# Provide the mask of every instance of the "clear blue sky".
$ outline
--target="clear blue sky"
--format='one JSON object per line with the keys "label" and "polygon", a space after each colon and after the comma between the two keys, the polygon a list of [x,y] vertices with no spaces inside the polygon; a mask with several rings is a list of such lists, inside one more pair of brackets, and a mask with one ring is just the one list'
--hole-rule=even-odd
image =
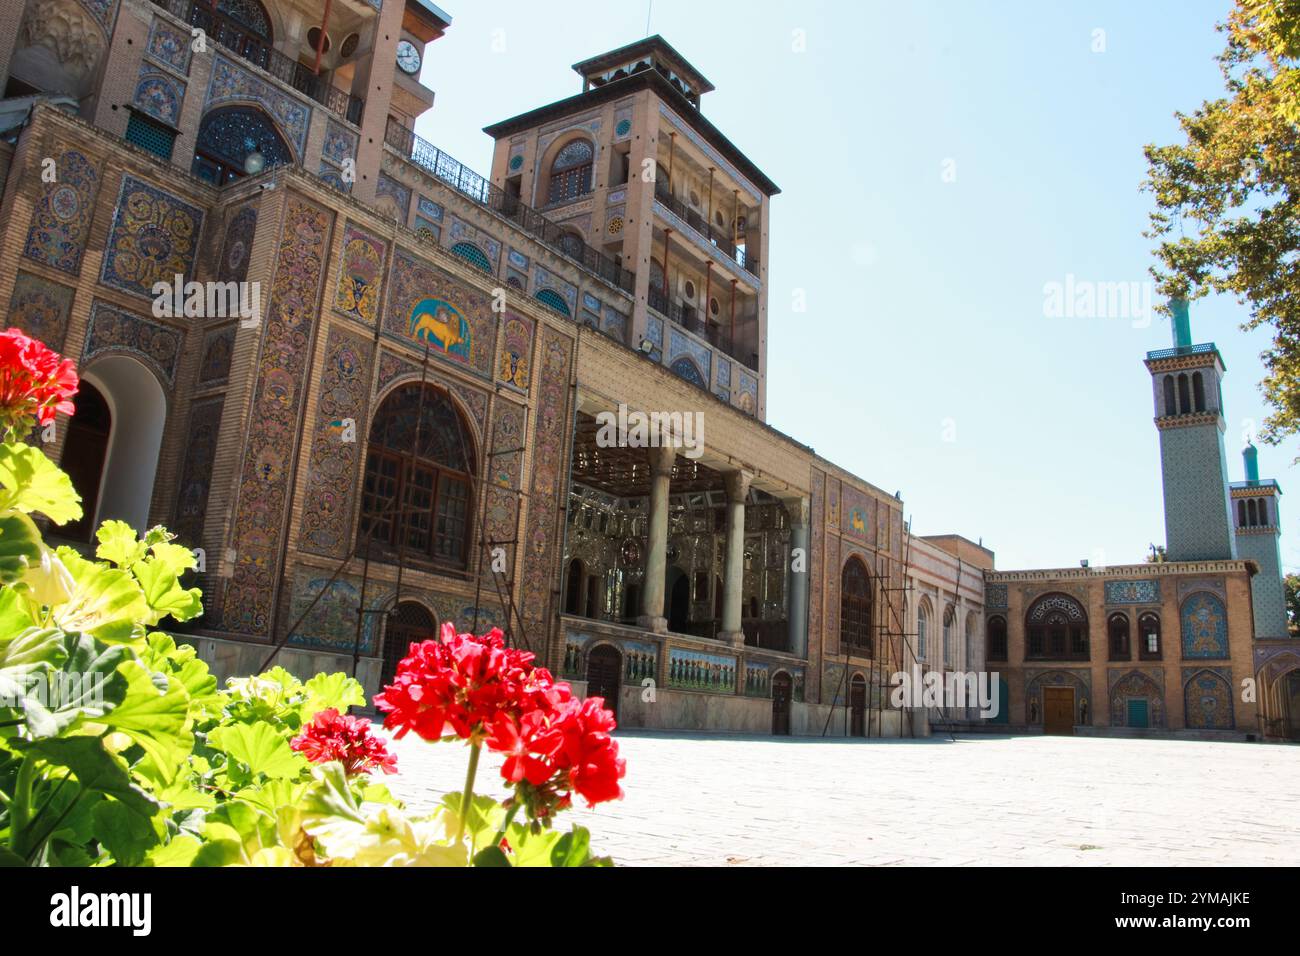
{"label": "clear blue sky", "polygon": [[[901,490],[918,534],[958,532],[994,548],[999,568],[1074,566],[1081,557],[1116,564],[1140,560],[1151,542],[1164,543],[1158,448],[1144,352],[1169,344],[1168,321],[1044,317],[1044,284],[1055,281],[1142,282],[1150,263],[1142,145],[1176,138],[1174,114],[1222,91],[1215,57],[1228,0],[1116,2],[738,2],[654,0],[649,30],[662,34],[718,87],[703,99],[703,112],[783,188],[772,207],[769,289],[768,411],[770,423],[889,492]],[[570,64],[645,36],[647,4],[445,0],[454,24],[429,50],[422,79],[437,91],[436,107],[418,123],[420,134],[483,173],[492,148],[480,127],[580,91]],[[1230,478],[1240,479],[1243,430],[1267,414],[1258,389],[1267,332],[1241,333],[1244,307],[1220,298],[1193,304],[1193,336],[1218,343],[1229,371],[1224,383]],[[1295,443],[1260,447],[1261,474],[1284,485],[1283,516],[1300,507]],[[1300,568],[1300,541],[1292,530],[1283,539],[1283,564]],[[806,294],[807,312],[793,312],[795,289]],[[1092,52],[1097,29],[1104,30],[1105,52]],[[806,52],[792,50],[796,29],[806,38]]]}

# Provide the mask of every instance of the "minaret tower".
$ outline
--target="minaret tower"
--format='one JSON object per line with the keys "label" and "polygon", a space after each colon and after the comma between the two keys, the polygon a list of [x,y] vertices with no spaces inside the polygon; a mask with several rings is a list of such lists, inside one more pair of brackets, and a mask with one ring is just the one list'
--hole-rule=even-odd
{"label": "minaret tower", "polygon": [[1193,344],[1186,300],[1171,300],[1174,347],[1147,353],[1145,364],[1152,376],[1155,420],[1160,436],[1167,560],[1186,561],[1236,559],[1237,541],[1231,514],[1224,434],[1221,381],[1226,368],[1214,343]]}
{"label": "minaret tower", "polygon": [[1238,554],[1241,558],[1256,561],[1260,571],[1251,579],[1254,614],[1254,632],[1256,638],[1288,638],[1288,624],[1280,558],[1281,523],[1279,510],[1281,490],[1276,481],[1259,479],[1256,447],[1248,443],[1243,453],[1246,480],[1232,483],[1230,492],[1234,513]]}

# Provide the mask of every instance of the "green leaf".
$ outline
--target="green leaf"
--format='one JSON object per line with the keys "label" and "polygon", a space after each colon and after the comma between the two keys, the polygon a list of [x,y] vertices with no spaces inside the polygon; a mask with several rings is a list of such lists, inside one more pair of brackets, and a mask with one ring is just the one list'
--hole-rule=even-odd
{"label": "green leaf", "polygon": [[39,564],[43,546],[39,530],[27,515],[17,512],[0,515],[0,585],[12,585],[21,579],[30,567]]}
{"label": "green leaf", "polygon": [[359,682],[342,672],[336,672],[331,674],[319,674],[307,681],[304,686],[307,693],[307,700],[303,708],[303,719],[308,722],[319,712],[333,707],[340,713],[346,713],[351,706],[361,706],[365,704],[364,690]]}
{"label": "green leaf", "polygon": [[145,854],[160,843],[160,836],[155,827],[153,819],[133,812],[123,804],[115,800],[104,800],[96,806],[93,813],[95,838],[111,854],[118,865],[137,866],[143,862]]}
{"label": "green leaf", "polygon": [[[465,822],[465,832],[470,835],[472,847],[484,847],[491,844],[495,835],[500,829],[506,817],[506,810],[493,798],[481,795],[472,796],[467,818]],[[461,792],[444,794],[440,803],[449,813],[453,819],[458,820],[460,814]]]}
{"label": "green leaf", "polygon": [[216,727],[208,733],[208,744],[225,753],[232,759],[246,766],[254,774],[261,774],[274,779],[285,779],[296,777],[307,765],[305,759],[293,752],[285,739],[270,726],[264,723],[252,724],[239,723]]}
{"label": "green leaf", "polygon": [[67,655],[62,632],[55,628],[45,628],[29,627],[20,632],[9,641],[0,643],[0,671],[46,664],[56,666],[62,664]]}
{"label": "green leaf", "polygon": [[152,673],[135,660],[126,660],[118,668],[118,673],[127,680],[125,698],[99,721],[127,734],[144,749],[165,781],[170,781],[193,749],[193,735],[187,729],[188,698],[183,685],[165,675]]}
{"label": "green leaf", "polygon": [[2,588],[0,592],[0,645],[9,640],[19,632],[35,624],[24,602],[17,592],[11,588]]}
{"label": "green leaf", "polygon": [[26,513],[38,512],[44,514],[54,523],[60,525],[82,517],[80,500],[69,477],[62,471],[38,448],[22,443],[3,443],[0,448],[0,511],[14,510]]}
{"label": "green leaf", "polygon": [[141,623],[151,614],[143,593],[131,574],[102,563],[88,561],[71,548],[63,545],[56,552],[77,583],[77,589],[71,601],[52,609],[53,621],[65,630],[86,632],[107,643],[126,643],[141,635]]}
{"label": "green leaf", "polygon": [[135,530],[126,522],[118,520],[105,520],[95,534],[99,544],[96,549],[96,556],[110,562],[123,569],[129,569],[131,565],[143,559],[148,552],[148,545],[138,539]]}
{"label": "green leaf", "polygon": [[[196,555],[188,548],[167,540],[151,544],[149,561],[157,564],[175,577],[180,577],[184,572],[194,569],[197,563]],[[163,529],[154,529],[155,533]]]}
{"label": "green leaf", "polygon": [[[26,673],[25,692],[21,705],[29,732],[34,737],[56,736],[83,718],[98,719],[122,701],[126,695],[127,681],[117,671],[118,666],[130,657],[129,649],[120,645],[101,645],[87,634],[61,634],[63,666]],[[0,670],[0,689],[8,690],[6,675]]]}
{"label": "green leaf", "polygon": [[7,867],[26,867],[27,864],[25,860],[4,846],[0,844],[0,868]]}
{"label": "green leaf", "polygon": [[70,770],[84,791],[98,792],[118,800],[128,811],[150,819],[159,809],[158,803],[132,780],[127,768],[120,760],[104,749],[101,738],[84,736],[45,739],[22,745],[23,749],[31,751],[50,763]]}
{"label": "green leaf", "polygon": [[186,867],[194,865],[194,861],[202,846],[198,839],[188,834],[182,834],[173,838],[170,842],[155,847],[146,854],[145,865],[157,867]]}
{"label": "green leaf", "polygon": [[131,569],[141,588],[151,612],[143,621],[148,625],[156,624],[163,618],[169,616],[178,621],[186,621],[202,613],[201,588],[181,588],[176,575],[167,562],[150,559],[134,564]]}
{"label": "green leaf", "polygon": [[472,865],[476,867],[508,868],[512,865],[504,852],[499,846],[490,846],[478,852],[473,858]]}

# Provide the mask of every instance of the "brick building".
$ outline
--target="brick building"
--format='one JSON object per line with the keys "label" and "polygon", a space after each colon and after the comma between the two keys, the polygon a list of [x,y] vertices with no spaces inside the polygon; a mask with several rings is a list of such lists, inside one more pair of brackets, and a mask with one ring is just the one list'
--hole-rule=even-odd
{"label": "brick building", "polygon": [[[1007,702],[1011,723],[1036,726],[1076,679],[1045,679],[1023,659],[1016,617],[1028,592],[993,570],[993,553],[958,536],[912,537],[901,502],[766,424],[768,209],[778,187],[703,114],[712,83],[658,36],[578,63],[575,95],[486,128],[496,145],[489,175],[480,176],[413,132],[435,95],[417,80],[451,18],[425,0],[0,0],[0,214],[11,224],[0,256],[0,295],[10,303],[10,321],[77,359],[86,382],[76,412],[49,450],[68,469],[87,503],[87,519],[52,532],[75,545],[105,518],[164,525],[202,553],[205,614],[186,635],[220,674],[246,674],[274,661],[298,672],[351,669],[373,693],[412,638],[450,620],[461,628],[501,627],[579,687],[615,701],[624,725],[867,735],[925,734],[925,710],[889,702],[889,675],[916,668],[979,670],[985,660],[985,628],[1001,620],[1008,635]],[[1209,582],[1195,593],[1214,596],[1225,606],[1231,654],[1196,667],[1230,681],[1251,671],[1250,570],[1260,557],[1198,555],[1158,574]],[[676,448],[601,432],[611,417],[657,412],[666,421],[703,424]],[[1077,673],[1076,708],[1111,668],[1061,659],[1052,671]],[[1291,647],[1283,625],[1268,663],[1284,686]],[[1052,578],[1099,622],[1088,585]],[[1275,486],[1244,485],[1240,495],[1274,503]],[[1171,656],[1163,664],[1166,695],[1182,677]],[[1234,730],[1256,726],[1255,711],[1233,710]],[[1267,550],[1263,524],[1236,533]],[[1171,580],[1159,600],[1183,597]]]}

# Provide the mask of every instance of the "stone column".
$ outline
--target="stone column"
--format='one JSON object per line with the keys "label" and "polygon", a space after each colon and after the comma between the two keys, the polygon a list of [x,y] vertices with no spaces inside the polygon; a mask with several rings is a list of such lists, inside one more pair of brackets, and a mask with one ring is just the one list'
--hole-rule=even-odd
{"label": "stone column", "polygon": [[753,475],[744,471],[736,471],[725,474],[724,479],[728,500],[727,507],[726,548],[723,585],[724,591],[720,638],[738,648],[744,645],[742,622],[745,529],[744,524],[745,502]]}
{"label": "stone column", "polygon": [[677,451],[671,447],[653,447],[648,449],[651,471],[650,512],[648,526],[648,543],[645,564],[645,574],[642,589],[642,605],[638,625],[657,633],[666,633],[665,600],[666,566],[670,481]]}
{"label": "stone column", "polygon": [[[808,651],[809,542],[810,536],[809,522],[810,506],[808,498],[786,499],[785,505],[791,521],[790,568],[787,608],[789,633],[788,652],[806,659]],[[795,551],[799,556],[796,561]]]}

